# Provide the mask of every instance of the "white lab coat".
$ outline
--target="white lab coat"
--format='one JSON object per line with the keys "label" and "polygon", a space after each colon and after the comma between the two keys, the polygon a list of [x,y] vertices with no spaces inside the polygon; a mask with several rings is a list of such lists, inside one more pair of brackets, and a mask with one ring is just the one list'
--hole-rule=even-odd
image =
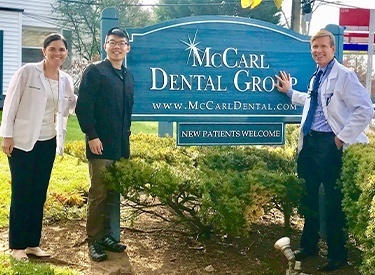
{"label": "white lab coat", "polygon": [[[350,144],[359,143],[368,143],[368,137],[362,132],[370,124],[374,112],[371,100],[369,94],[360,82],[354,72],[353,72],[335,60],[335,62],[328,76],[321,84],[321,89],[320,96],[323,107],[323,112],[328,123],[337,137],[344,142],[343,149],[345,150]],[[306,93],[293,90],[292,103],[298,105],[304,106],[303,111],[301,125],[303,125],[307,115],[310,104],[310,96]],[[301,130],[298,145],[298,151],[301,151],[303,144],[303,134]]]}
{"label": "white lab coat", "polygon": [[[38,140],[46,107],[47,99],[48,83],[44,76],[43,65],[44,61],[37,63],[29,63],[21,67],[13,76],[9,85],[4,103],[3,110],[2,121],[0,129],[0,137],[12,137],[14,141],[14,147],[26,151],[31,151]],[[59,73],[59,90],[58,111],[56,120],[57,142],[56,152],[61,155],[63,154],[63,146],[65,137],[68,114],[73,112],[76,104],[76,97],[74,94],[74,90],[72,78],[66,73],[60,70]]]}

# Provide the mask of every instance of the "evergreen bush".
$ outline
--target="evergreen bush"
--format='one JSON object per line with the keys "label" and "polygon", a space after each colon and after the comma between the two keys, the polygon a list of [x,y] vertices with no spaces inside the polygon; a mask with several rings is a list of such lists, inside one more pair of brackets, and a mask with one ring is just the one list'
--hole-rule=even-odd
{"label": "evergreen bush", "polygon": [[374,199],[375,191],[375,145],[372,141],[370,144],[359,144],[351,146],[345,151],[343,159],[343,169],[341,177],[342,190],[344,195],[343,204],[343,208],[347,216],[348,231],[356,241],[358,246],[363,249],[363,260],[361,270],[363,274],[372,274],[375,269],[375,203]]}
{"label": "evergreen bush", "polygon": [[[132,150],[131,159],[123,159],[117,162],[103,173],[104,179],[110,187],[120,192],[133,208],[135,214],[146,213],[155,215],[174,224],[184,225],[189,233],[208,237],[213,233],[217,234],[240,235],[246,234],[249,225],[272,207],[275,206],[284,212],[286,219],[286,226],[289,227],[289,218],[293,208],[297,206],[302,190],[302,184],[295,174],[296,166],[293,154],[285,154],[281,148],[247,146],[177,147],[173,138],[160,138],[154,135],[139,134],[132,136]],[[173,213],[163,215],[155,210],[155,206],[166,209],[160,213]]]}

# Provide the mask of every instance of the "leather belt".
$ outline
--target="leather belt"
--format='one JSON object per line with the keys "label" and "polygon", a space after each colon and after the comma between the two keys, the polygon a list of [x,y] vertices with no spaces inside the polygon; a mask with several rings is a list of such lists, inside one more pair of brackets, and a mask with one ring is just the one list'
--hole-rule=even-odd
{"label": "leather belt", "polygon": [[308,134],[310,136],[333,136],[336,135],[332,132],[322,132],[311,130],[310,131]]}

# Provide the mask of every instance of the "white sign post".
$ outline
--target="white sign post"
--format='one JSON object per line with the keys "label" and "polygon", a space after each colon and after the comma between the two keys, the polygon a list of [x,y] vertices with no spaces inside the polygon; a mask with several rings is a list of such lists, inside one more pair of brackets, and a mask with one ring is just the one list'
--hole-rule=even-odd
{"label": "white sign post", "polygon": [[373,68],[373,61],[374,45],[373,40],[374,42],[375,22],[375,9],[371,9],[370,12],[369,30],[368,49],[367,69],[366,76],[366,88],[371,97],[371,83]]}

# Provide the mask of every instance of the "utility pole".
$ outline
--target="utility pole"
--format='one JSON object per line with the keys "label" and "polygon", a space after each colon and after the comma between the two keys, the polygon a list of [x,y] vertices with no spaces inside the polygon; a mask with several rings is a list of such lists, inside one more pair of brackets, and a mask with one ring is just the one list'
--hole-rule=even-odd
{"label": "utility pole", "polygon": [[301,3],[302,7],[301,8],[302,13],[301,26],[301,33],[305,35],[307,35],[309,31],[306,29],[307,21],[310,29],[310,24],[312,17],[312,8],[314,4],[315,0],[302,0]]}
{"label": "utility pole", "polygon": [[293,0],[292,4],[291,21],[291,28],[296,32],[300,33],[301,21],[301,0]]}

